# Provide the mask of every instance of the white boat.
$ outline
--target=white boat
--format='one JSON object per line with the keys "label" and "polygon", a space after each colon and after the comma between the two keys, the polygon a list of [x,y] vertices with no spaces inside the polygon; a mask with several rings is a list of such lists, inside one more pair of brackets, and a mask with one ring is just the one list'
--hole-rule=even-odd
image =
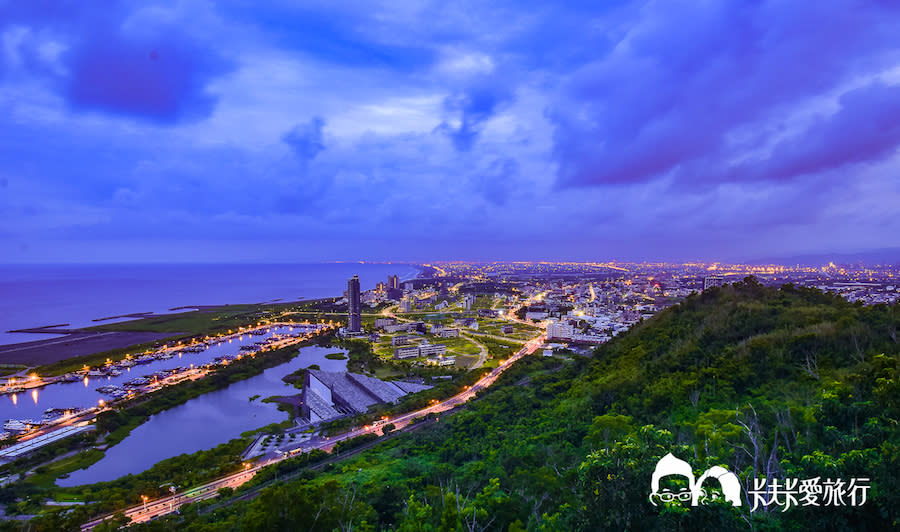
{"label": "white boat", "polygon": [[34,423],[30,420],[22,420],[10,419],[3,425],[3,429],[7,431],[14,432],[24,432],[29,429],[29,425]]}

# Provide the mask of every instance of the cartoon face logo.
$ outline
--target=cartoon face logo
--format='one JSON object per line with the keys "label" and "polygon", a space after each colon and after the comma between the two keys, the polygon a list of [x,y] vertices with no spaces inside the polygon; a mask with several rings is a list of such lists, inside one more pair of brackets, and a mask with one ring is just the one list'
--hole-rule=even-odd
{"label": "cartoon face logo", "polygon": [[697,481],[692,501],[692,506],[702,505],[709,502],[723,499],[728,502],[731,502],[733,506],[741,506],[741,487],[739,479],[735,474],[720,466],[713,466],[705,471]]}
{"label": "cartoon face logo", "polygon": [[731,502],[733,506],[741,506],[740,489],[740,482],[736,475],[719,466],[713,466],[702,474],[696,481],[690,464],[673,456],[670,452],[659,460],[652,476],[649,500],[656,507],[660,502],[667,503],[678,501],[683,505],[690,501],[691,507],[722,499]]}
{"label": "cartoon face logo", "polygon": [[673,456],[670,452],[659,460],[651,479],[651,493],[649,497],[651,503],[655,506],[660,502],[666,503],[676,501],[685,502],[692,501],[695,484],[693,472],[690,464]]}

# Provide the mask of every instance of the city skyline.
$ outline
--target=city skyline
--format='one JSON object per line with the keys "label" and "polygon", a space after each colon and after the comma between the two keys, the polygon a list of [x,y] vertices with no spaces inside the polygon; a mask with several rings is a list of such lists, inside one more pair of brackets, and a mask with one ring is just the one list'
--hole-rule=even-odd
{"label": "city skyline", "polygon": [[760,3],[738,7],[698,3],[624,2],[600,6],[527,6],[510,2],[461,4],[365,3],[247,6],[239,3],[182,2],[111,3],[101,12],[86,4],[0,3],[0,127],[7,133],[0,144],[0,248],[4,263],[85,262],[303,262],[345,260],[701,260],[748,261],[900,248],[898,157],[900,142],[900,24],[896,6],[874,2]]}

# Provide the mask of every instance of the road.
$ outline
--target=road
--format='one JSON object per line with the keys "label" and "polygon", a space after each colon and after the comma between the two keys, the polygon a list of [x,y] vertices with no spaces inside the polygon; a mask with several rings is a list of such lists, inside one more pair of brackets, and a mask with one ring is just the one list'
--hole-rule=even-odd
{"label": "road", "polygon": [[[330,452],[337,443],[370,433],[383,434],[383,427],[388,424],[393,424],[397,430],[401,430],[409,425],[413,420],[433,413],[438,414],[452,409],[468,401],[481,391],[492,385],[503,372],[524,356],[534,353],[544,341],[544,334],[529,341],[515,354],[501,363],[489,373],[458,394],[425,408],[398,416],[392,419],[387,419],[375,426],[367,426],[351,430],[338,436],[311,439],[301,446],[282,456],[254,466],[246,465],[243,470],[180,493],[165,497],[146,501],[142,504],[124,510],[124,514],[134,522],[145,522],[172,512],[181,505],[217,497],[217,490],[224,487],[236,488],[249,480],[262,468],[303,452],[319,449]],[[81,525],[81,531],[89,531],[114,514],[110,514]]]}

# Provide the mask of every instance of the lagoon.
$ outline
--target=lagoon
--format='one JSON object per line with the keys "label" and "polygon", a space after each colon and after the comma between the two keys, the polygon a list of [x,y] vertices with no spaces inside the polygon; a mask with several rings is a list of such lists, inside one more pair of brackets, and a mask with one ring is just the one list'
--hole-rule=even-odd
{"label": "lagoon", "polygon": [[[280,365],[267,369],[261,374],[190,400],[183,404],[154,415],[145,423],[135,429],[123,441],[106,451],[105,458],[85,469],[73,472],[68,478],[58,480],[57,484],[64,487],[114,480],[124,475],[141,473],[163,459],[210,448],[238,437],[244,432],[286,420],[287,414],[278,410],[275,403],[262,403],[261,399],[274,395],[288,395],[300,392],[281,378],[301,368],[316,364],[324,371],[342,371],[346,369],[346,360],[332,360],[324,357],[341,349],[315,346],[302,347],[298,356]],[[253,401],[249,398],[256,395],[261,396]]]}

